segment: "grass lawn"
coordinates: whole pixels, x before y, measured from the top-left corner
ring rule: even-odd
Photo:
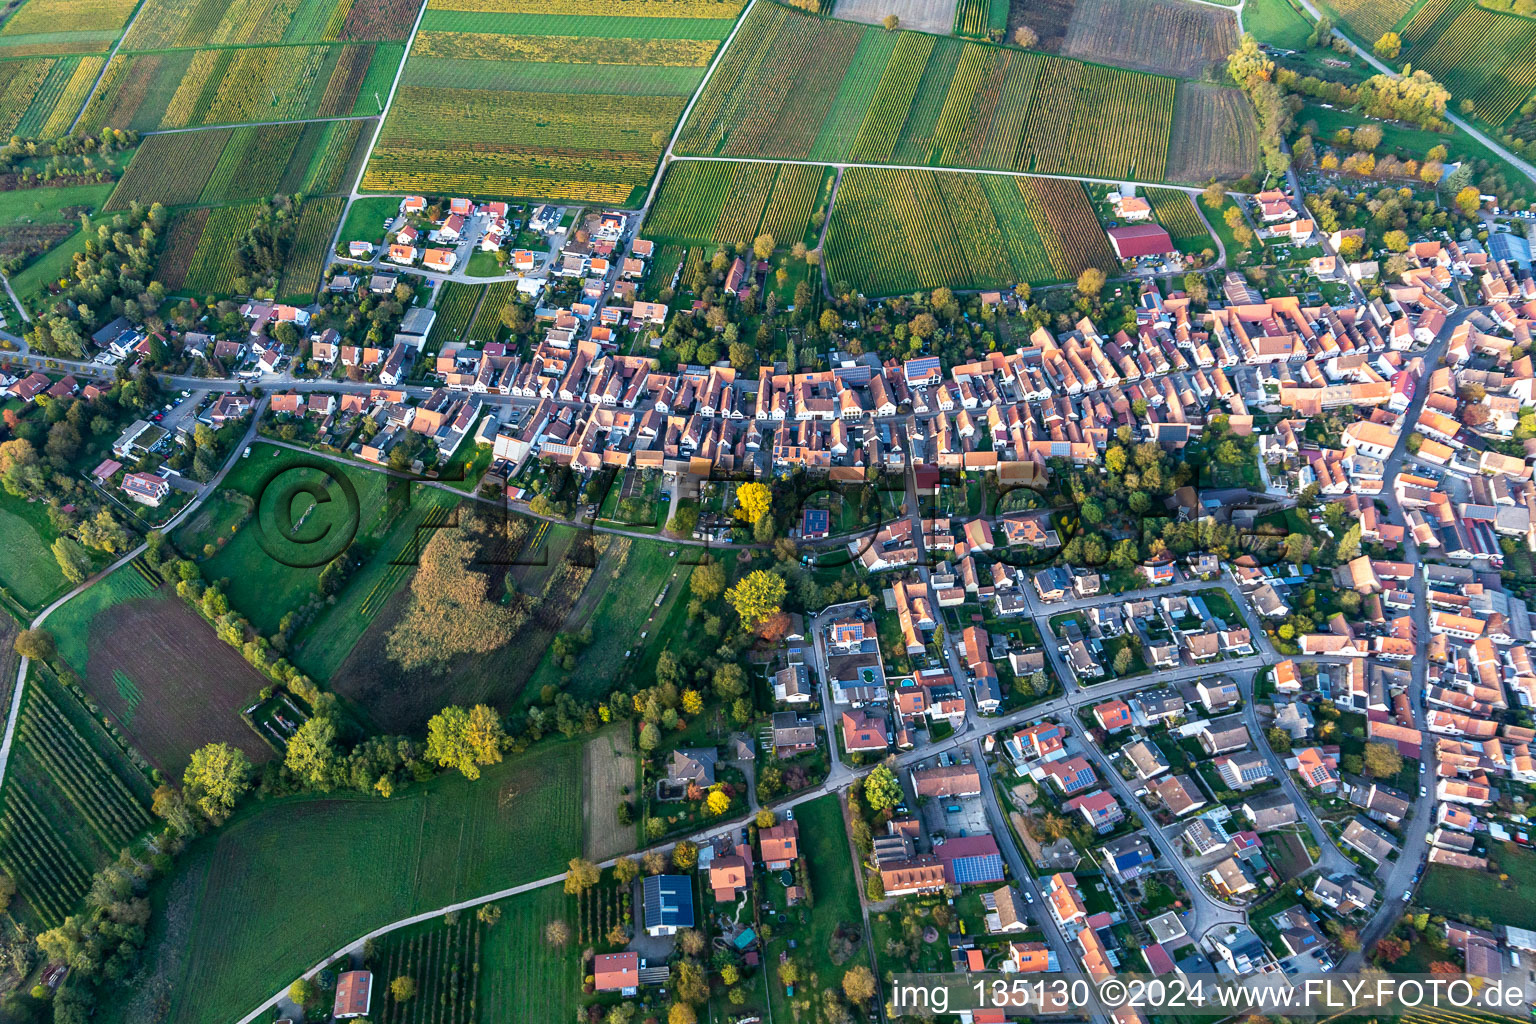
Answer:
[[[1312,27],[1310,20],[1287,0],[1248,0],[1244,7],[1241,18],[1243,31],[1252,33],[1258,40],[1288,49],[1303,49]]]
[[[543,940],[544,925],[557,918],[565,918],[575,934],[576,924],[570,913],[571,900],[559,885],[552,885],[500,901],[502,916],[498,924],[483,934],[477,1006],[483,1020],[509,1021],[538,1020],[564,1021],[573,1020],[582,983],[580,951],[574,944],[563,949],[552,946]]]
[[[640,632],[646,632],[648,640],[668,618],[667,602],[686,590],[687,570],[668,554],[676,549],[664,543],[614,537],[595,570],[582,599],[567,618],[567,626],[591,629],[592,641],[577,655],[575,668],[570,672],[572,692],[580,699],[596,699],[610,693],[627,668],[640,654]],[[546,684],[558,684],[567,673],[546,655],[525,691],[534,696]],[[661,607],[655,603],[664,586],[670,588]]]
[[[370,197],[356,200],[349,210],[339,238],[343,246],[352,241],[367,241],[378,246],[384,239],[386,221],[398,213],[400,200],[396,197]]]
[[[1511,843],[1490,844],[1489,858],[1497,863],[1499,872],[1509,875],[1508,883],[1499,883],[1498,875],[1430,864],[1418,894],[1418,903],[1432,910],[1458,917],[1483,917],[1498,921],[1536,921],[1536,852],[1523,850]]]
[[[326,472],[311,467],[321,459],[285,448],[257,443],[249,458],[238,458],[223,485],[261,500],[255,514],[219,551],[202,563],[207,579],[228,579],[228,599],[264,634],[275,632],[284,614],[303,605],[313,594],[323,565],[305,568],[286,565],[284,561],[310,561],[325,553],[340,554],[346,530],[355,524],[358,541],[377,541],[389,524],[388,509],[394,498],[407,499],[404,489],[387,495],[388,478],[382,473],[325,460]],[[291,490],[298,485],[322,487],[327,500],[317,503],[313,493]],[[358,500],[355,511],[346,488],[337,481],[343,477],[350,482]],[[277,551],[277,558],[263,547],[263,539]]]
[[[82,231],[76,231],[57,246],[45,253],[17,274],[11,276],[11,284],[19,300],[35,314],[41,311],[46,304],[46,288],[69,273],[74,254],[84,248],[86,234]]]
[[[56,536],[46,514],[46,506],[40,503],[31,503],[0,490],[0,534],[7,538],[7,555],[0,563],[0,586],[13,598],[28,610],[36,611],[65,589],[67,583],[50,548]]]
[[[830,794],[794,808],[800,827],[802,855],[809,867],[812,908],[807,912],[801,907],[787,909],[788,921],[774,923],[773,938],[765,943],[764,961],[770,973],[768,984],[774,1019],[784,1021],[795,1020],[790,1001],[775,972],[781,951],[788,951],[801,968],[803,981],[796,987],[796,1000],[807,994],[819,1003],[817,989],[840,986],[843,975],[850,967],[869,964],[864,946],[845,965],[832,965],[828,958],[829,941],[840,922],[863,929],[851,856],[838,795]],[[769,881],[769,899],[781,907],[784,889],[775,878]],[[798,944],[794,950],[787,949],[790,938]]]
[[[96,1020],[115,1024],[151,1013],[170,1024],[236,1019],[307,968],[364,933],[389,921],[560,872],[581,847],[581,742],[554,742],[487,770],[474,783],[452,773],[408,789],[387,800],[346,795],[249,804],[226,826],[188,851],[164,887],[145,951],[143,974],[116,990],[122,998],[99,1007]],[[296,912],[322,899],[325,913]],[[520,929],[506,920],[499,926],[510,934]],[[559,998],[542,989],[532,998]]]
[[[109,196],[116,184],[110,183],[79,185],[55,188],[37,188],[0,192],[0,224],[33,224],[75,223],[78,218],[72,214],[66,215],[66,211],[76,207],[90,207],[94,213]]]
[[[501,276],[505,271],[502,265],[498,262],[494,253],[483,251],[476,249],[470,256],[465,272],[469,277],[492,277]]]

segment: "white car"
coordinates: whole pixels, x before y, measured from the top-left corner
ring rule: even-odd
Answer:
[[[1421,797],[1427,797],[1427,786],[1421,785],[1420,789],[1420,793]]]

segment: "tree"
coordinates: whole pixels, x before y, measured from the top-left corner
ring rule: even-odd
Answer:
[[[750,524],[755,523],[764,515],[771,515],[772,499],[771,489],[764,483],[751,482],[743,484],[737,489],[736,496],[737,506],[734,513],[737,518]]]
[[[902,801],[902,792],[900,784],[889,766],[882,763],[866,776],[864,784],[864,800],[873,810],[882,811],[894,807]]]
[[[397,1002],[408,1002],[417,995],[417,985],[414,979],[409,976],[402,975],[394,978],[390,984],[390,993]]]
[[[1364,763],[1366,772],[1374,778],[1387,778],[1395,776],[1402,770],[1403,760],[1395,745],[1383,742],[1366,743],[1364,750]]]
[[[79,543],[71,537],[61,536],[53,542],[51,549],[60,568],[67,581],[79,584],[89,576],[92,565],[91,557]]]
[[[544,930],[544,936],[547,943],[554,946],[563,946],[569,942],[571,937],[571,928],[564,920],[556,919],[547,923]]]
[[[1476,186],[1468,185],[1460,190],[1454,198],[1455,206],[1467,217],[1474,217],[1481,205],[1481,196]]]
[[[183,779],[189,799],[213,822],[221,822],[234,807],[239,798],[248,790],[252,771],[251,763],[243,752],[227,743],[209,743],[193,753]]]
[[[1039,44],[1039,37],[1035,30],[1025,25],[1020,25],[1015,31],[1013,39],[1015,45],[1027,49],[1034,49]]]
[[[866,886],[866,898],[872,902],[878,902],[885,899],[885,889],[882,876],[877,869],[867,871]]]
[[[668,1011],[668,1024],[697,1024],[697,1013],[689,1004],[682,1002],[675,1002]],[[895,16],[890,16],[887,20],[893,20]]]
[[[758,260],[767,260],[772,257],[775,247],[775,238],[770,234],[764,233],[757,236],[753,242],[753,252]]]
[[[1391,964],[1402,958],[1409,950],[1410,944],[1404,940],[1391,936],[1386,936],[1377,941],[1373,952],[1378,962],[1385,964]]]
[[[1128,672],[1132,665],[1133,658],[1132,653],[1129,647],[1122,646],[1115,656],[1113,663],[1113,668],[1117,675],[1124,675]]]
[[[1079,294],[1091,299],[1097,298],[1102,291],[1106,281],[1106,274],[1097,267],[1089,267],[1082,271],[1077,280],[1076,289]]]
[[[13,643],[15,651],[23,657],[40,661],[52,661],[56,654],[56,645],[53,635],[44,627],[24,630],[18,633]]]
[[[1226,185],[1219,181],[1212,181],[1202,192],[1202,200],[1209,210],[1214,211],[1220,209],[1226,201],[1227,193]]]
[[[842,984],[844,992],[851,1001],[862,1005],[875,997],[876,991],[875,977],[867,966],[857,965],[846,972],[843,977]]]
[[[755,823],[759,829],[766,829],[774,827],[777,822],[777,817],[774,811],[767,808],[763,808],[756,814]]]
[[[594,862],[578,857],[573,857],[568,864],[568,872],[564,882],[564,891],[568,894],[577,895],[596,885],[600,879],[601,870]]]
[[[429,721],[426,758],[444,767],[457,768],[467,779],[478,779],[481,766],[499,763],[502,758],[502,744],[506,737],[499,717],[495,711],[486,705],[477,705],[470,710],[456,705],[447,707]]]
[[[289,986],[288,993],[289,999],[294,1003],[302,1007],[309,1007],[315,1005],[319,999],[319,989],[315,982],[309,979],[301,978],[296,980]]]
[[[900,26],[900,18],[895,14],[889,14],[882,20],[882,24],[886,31],[894,31]]]
[[[731,801],[729,796],[718,788],[712,788],[706,800],[706,806],[710,814],[717,816],[723,815],[729,810]]]
[[[641,858],[642,867],[646,875],[652,876],[660,874],[665,871],[667,862],[665,855],[658,850],[648,850]]]
[[[728,582],[726,570],[721,561],[711,558],[695,567],[690,577],[690,589],[693,595],[704,601],[710,601],[722,594]]]
[[[315,715],[301,725],[289,742],[285,757],[285,766],[310,789],[328,790],[337,771],[337,754],[334,743],[337,729],[328,715]]]
[[[622,885],[629,886],[638,876],[641,869],[634,859],[627,857],[619,857],[614,866],[614,877]]]
[[[1401,52],[1402,42],[1398,32],[1388,31],[1377,39],[1372,48],[1376,54],[1386,60],[1395,60]]]
[[[502,915],[502,909],[498,904],[490,903],[481,906],[477,909],[476,916],[479,921],[487,927],[491,927],[498,923]]]
[[[684,959],[676,964],[673,978],[674,990],[678,998],[688,1003],[697,1005],[707,1002],[709,995],[709,985],[703,970],[698,963],[690,959]],[[703,952],[704,938],[700,932],[689,929],[698,944],[698,952],[689,955],[695,956]]]
[[[698,864],[698,846],[689,840],[680,840],[673,849],[672,860],[674,867],[681,871],[690,871]]]
[[[778,614],[787,589],[784,578],[768,570],[759,569],[751,572],[725,593],[726,597],[748,628],[753,628],[763,621]]]

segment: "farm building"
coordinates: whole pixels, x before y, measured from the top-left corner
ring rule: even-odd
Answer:
[[[1175,251],[1171,238],[1165,229],[1155,224],[1138,224],[1108,229],[1107,234],[1118,257],[1122,259],[1132,259],[1163,254]]]
[[[341,974],[337,980],[333,1016],[338,1019],[363,1017],[368,1015],[371,999],[371,973],[367,971],[349,971]]]

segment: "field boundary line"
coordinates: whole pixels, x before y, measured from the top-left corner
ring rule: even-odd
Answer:
[[[91,88],[84,99],[66,134],[73,133],[99,88],[109,67],[121,49],[122,45],[149,0],[140,0],[111,50],[109,52]]]
[[[880,163],[827,161],[823,160],[701,155],[674,155],[670,159],[677,161],[744,163],[790,164],[835,168],[840,171],[852,169],[877,169],[969,174],[1066,180],[1114,185],[1127,184],[1145,188],[1168,188],[1196,195],[1205,191],[1203,186],[1178,184],[1160,181],[1154,182],[1123,178],[1111,178],[1060,173],[1051,173],[983,168]],[[1245,195],[1249,194],[1229,190],[1228,195]]]
[[[289,120],[277,120],[203,125],[166,129],[157,129],[138,133],[143,137],[204,131],[233,129],[247,127],[277,126],[295,124],[325,123],[372,119],[381,115],[375,114],[318,117]],[[341,195],[345,193],[338,192],[329,194]],[[194,205],[209,205],[207,204],[190,204]]]

